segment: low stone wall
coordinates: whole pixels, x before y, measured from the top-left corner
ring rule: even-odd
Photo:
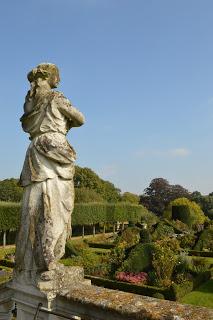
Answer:
[[[69,292],[57,298],[57,309],[67,315],[68,309],[84,319],[113,320],[131,320],[183,320],[213,320],[213,310],[206,308],[180,304],[171,301],[161,300],[145,296],[138,295],[94,286],[82,286],[71,287]]]
[[[41,320],[54,320],[71,319],[94,320],[213,320],[213,310],[205,308],[179,304],[175,302],[155,299],[150,297],[108,289],[86,284],[78,285],[74,285],[60,293],[57,297],[53,299],[40,293],[39,291],[29,287],[11,288],[10,283],[0,286],[0,320],[11,320],[12,316],[11,311],[16,301],[18,312],[17,320],[31,320],[35,319],[35,315],[38,310],[38,304],[43,303],[36,319]]]

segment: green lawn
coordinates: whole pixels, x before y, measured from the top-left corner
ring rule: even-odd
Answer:
[[[213,308],[213,279],[206,282],[199,287],[195,290],[183,297],[180,302],[186,304],[191,304],[199,306],[205,306],[203,307]]]

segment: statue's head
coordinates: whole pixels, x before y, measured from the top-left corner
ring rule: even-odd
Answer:
[[[58,84],[60,81],[59,71],[58,67],[54,64],[50,63],[42,63],[40,64],[29,72],[27,76],[28,79],[30,83],[37,82],[40,80],[46,80],[50,86],[52,88],[56,88]]]

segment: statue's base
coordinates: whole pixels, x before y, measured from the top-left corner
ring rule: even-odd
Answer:
[[[69,287],[74,284],[89,284],[88,280],[84,279],[84,275],[83,268],[79,267],[64,267],[62,264],[60,268],[59,266],[56,270],[46,272],[36,279],[34,283],[30,283],[30,279],[26,279],[26,274],[19,277],[17,276],[7,285],[13,292],[12,296],[17,308],[17,320],[31,320],[35,319],[35,316],[38,309],[39,304],[47,310],[52,311],[57,310],[56,299],[57,295],[63,294],[69,291]],[[36,319],[41,320],[50,320],[60,319],[60,317],[39,311],[38,316]],[[28,280],[23,282],[23,279]],[[37,282],[37,285],[33,284]]]

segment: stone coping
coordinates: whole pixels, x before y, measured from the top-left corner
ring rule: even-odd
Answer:
[[[120,319],[155,320],[213,320],[213,310],[203,307],[181,304],[171,301],[158,299],[120,291],[108,289],[95,286],[79,285],[77,286],[72,286],[68,292],[61,295],[62,296],[70,301],[70,302],[88,306],[89,307],[95,307],[101,311],[117,313]]]

